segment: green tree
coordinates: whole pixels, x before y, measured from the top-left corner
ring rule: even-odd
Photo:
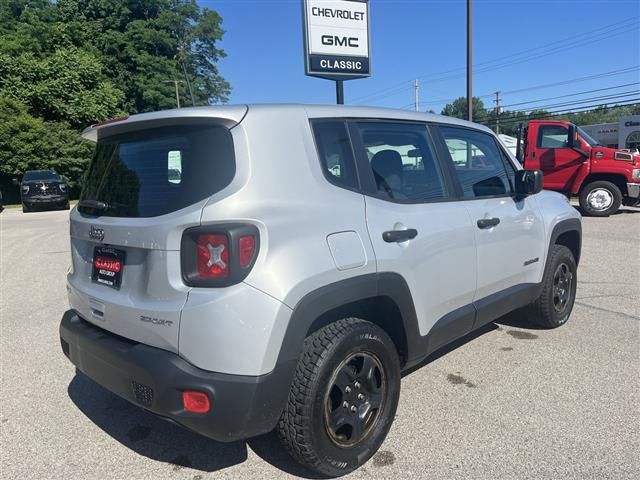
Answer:
[[[29,114],[27,106],[19,101],[0,97],[0,173],[3,178],[20,177],[25,171],[35,169],[54,169],[65,178],[72,188],[76,186],[78,180],[86,169],[93,149],[93,144],[80,138],[76,130],[61,122],[45,121]]]
[[[441,113],[442,115],[454,117],[462,119],[467,119],[467,101],[466,97],[460,97],[449,104],[445,105]],[[479,121],[486,120],[487,111],[482,100],[477,97],[472,97],[473,117],[473,121]]]
[[[91,123],[121,112],[120,106],[125,94],[104,76],[102,65],[96,57],[84,51],[72,47],[67,49],[61,49],[41,58],[28,51],[17,56],[0,53],[0,98],[12,98],[20,101],[29,107],[29,111],[46,119],[67,122],[75,128],[81,128]]]
[[[60,0],[55,13],[56,19],[65,25],[71,42],[78,47],[89,44],[101,55],[108,74],[125,92],[124,109],[131,113],[157,110],[175,107],[174,86],[165,80],[181,80],[181,94],[185,105],[191,104],[189,84],[197,105],[225,102],[230,92],[230,85],[219,73],[216,63],[227,54],[217,46],[224,33],[221,27],[222,19],[215,11],[206,8],[201,9],[194,0]]]
[[[123,115],[175,107],[174,86],[164,80],[181,80],[183,104],[190,105],[189,85],[196,105],[226,102],[231,87],[218,72],[217,62],[226,55],[218,46],[223,34],[221,17],[213,10],[200,8],[195,0],[1,0],[0,5],[0,149],[0,185],[5,191],[15,189],[8,182],[28,169],[54,168],[73,185],[78,183],[90,157],[92,145],[79,139],[79,130],[94,122]]]

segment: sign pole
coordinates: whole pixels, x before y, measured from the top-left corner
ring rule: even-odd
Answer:
[[[344,104],[344,95],[343,80],[336,80],[336,103],[340,105]]]
[[[467,75],[467,121],[473,121],[473,103],[472,105],[473,98],[472,87],[473,77],[472,73],[473,61],[473,0],[467,0]]]

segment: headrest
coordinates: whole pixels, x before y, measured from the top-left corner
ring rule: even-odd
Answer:
[[[383,178],[387,178],[391,175],[395,174],[401,176],[403,175],[403,165],[401,156],[396,150],[382,150],[374,155],[371,161],[371,166],[374,173]]]

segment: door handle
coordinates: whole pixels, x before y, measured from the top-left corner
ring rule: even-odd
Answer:
[[[404,230],[395,230],[387,231],[383,232],[382,236],[384,241],[388,243],[398,243],[410,240],[416,237],[418,233],[416,229],[411,228]]]
[[[486,229],[491,228],[498,225],[500,223],[500,219],[496,217],[492,217],[494,218],[488,218],[478,219],[477,224],[478,228],[482,229]]]

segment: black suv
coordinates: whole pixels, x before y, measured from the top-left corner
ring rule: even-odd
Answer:
[[[28,212],[41,207],[69,209],[69,199],[67,187],[58,174],[52,170],[26,171],[20,184],[21,190],[21,200],[23,212]]]

